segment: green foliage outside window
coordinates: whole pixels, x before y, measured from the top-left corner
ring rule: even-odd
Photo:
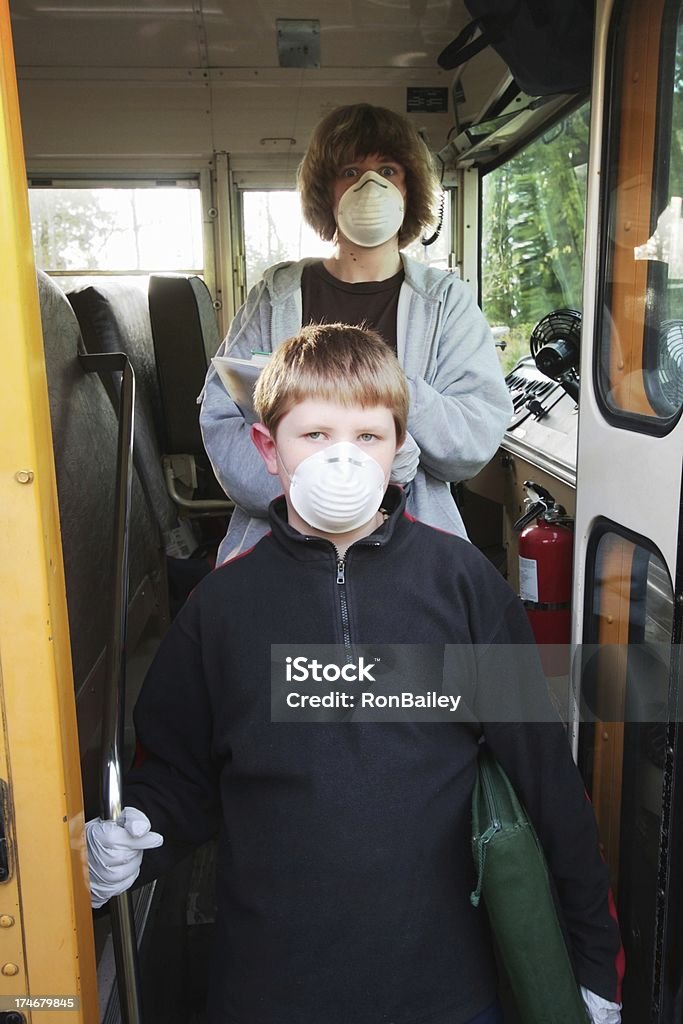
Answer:
[[[143,187],[105,187],[94,184],[90,187],[33,187],[29,191],[34,250],[37,266],[51,273],[73,275],[101,272],[114,273],[120,272],[135,273],[157,271],[202,272],[203,261],[201,200],[198,187],[167,186]]]
[[[510,328],[502,361],[506,373],[528,350],[529,338],[534,325],[551,310],[563,307],[582,309],[582,275],[589,117],[589,107],[585,105],[511,159],[484,177],[482,217],[482,306],[490,325]]]

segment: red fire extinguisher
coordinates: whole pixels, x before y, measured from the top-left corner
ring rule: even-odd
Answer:
[[[514,529],[520,531],[518,547],[519,561],[519,593],[524,604],[537,644],[541,645],[541,658],[548,675],[562,675],[568,662],[568,647],[571,637],[571,610],[573,531],[571,519],[548,491],[532,481],[524,481],[528,496],[528,507],[525,513],[514,525]]]

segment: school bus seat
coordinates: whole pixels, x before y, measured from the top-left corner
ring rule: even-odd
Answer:
[[[111,613],[111,594],[118,422],[116,414],[98,374],[84,372],[77,357],[84,349],[76,317],[62,290],[47,275],[38,271],[38,284],[44,344],[58,495],[73,668],[87,814],[98,813],[99,730]],[[137,473],[133,471],[129,565],[128,649],[133,655],[144,632],[153,627],[161,633],[169,620],[165,568],[158,526],[149,510]]]
[[[71,291],[67,296],[77,316],[87,351],[124,352],[129,358],[136,375],[136,430],[135,461],[147,498],[160,526],[168,555],[188,558],[201,544],[201,540],[188,524],[189,511],[186,507],[185,495],[171,493],[167,484],[168,477],[162,450],[166,430],[160,393],[147,297],[143,289],[127,281],[103,279]],[[109,390],[113,405],[118,406],[118,387]],[[188,483],[190,497],[197,482],[192,478]],[[225,505],[221,504],[220,513],[225,515]],[[183,518],[178,517],[181,508]]]
[[[148,293],[149,309],[164,425],[163,445],[167,484],[176,501],[182,503],[192,515],[192,509],[225,516],[233,507],[216,479],[204,448],[199,423],[199,408],[196,400],[202,388],[211,357],[216,353],[221,341],[210,291],[200,277],[174,274],[150,275]]]
[[[172,548],[178,528],[178,511],[167,492],[163,472],[159,440],[163,427],[148,309],[144,290],[125,282],[114,279],[87,285],[69,292],[67,296],[76,314],[87,352],[122,352],[127,355],[134,369],[136,381],[135,420],[135,463],[149,502],[160,527],[168,548]],[[118,408],[118,383],[108,385],[111,402]]]
[[[210,358],[216,353],[220,343],[218,328],[210,294],[201,278],[169,275],[150,275],[148,296],[150,317],[165,429],[164,452],[187,452],[195,455],[204,453],[196,401],[196,397],[202,389]]]

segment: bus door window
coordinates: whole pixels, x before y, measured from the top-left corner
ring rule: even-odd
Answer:
[[[609,199],[605,213],[606,256],[604,268],[599,358],[597,366],[598,388],[607,416],[624,425],[638,421],[654,433],[667,432],[676,421],[683,401],[683,222],[680,212],[683,193],[683,150],[679,131],[683,112],[683,22],[679,0],[658,0],[645,4],[628,0],[615,21],[613,55],[614,109],[619,111],[618,123],[613,124],[608,159]]]
[[[629,1010],[629,1020],[645,1020],[649,1011],[649,991],[654,968],[655,924],[659,866],[659,841],[664,815],[665,764],[673,615],[673,588],[663,560],[647,543],[602,524],[598,527],[589,551],[589,595],[583,655],[582,708],[585,722],[580,762],[598,819],[601,843],[616,897],[628,967],[624,1000]]]

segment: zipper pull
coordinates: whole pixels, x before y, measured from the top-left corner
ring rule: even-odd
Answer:
[[[337,562],[337,575],[336,580],[337,584],[343,585],[345,582],[345,563],[343,559],[339,559]]]
[[[486,846],[493,837],[502,827],[501,823],[498,819],[494,819],[491,824],[485,831],[480,838],[478,842],[478,867],[477,882],[475,890],[470,895],[470,902],[474,907],[478,907],[481,897],[486,850]]]

